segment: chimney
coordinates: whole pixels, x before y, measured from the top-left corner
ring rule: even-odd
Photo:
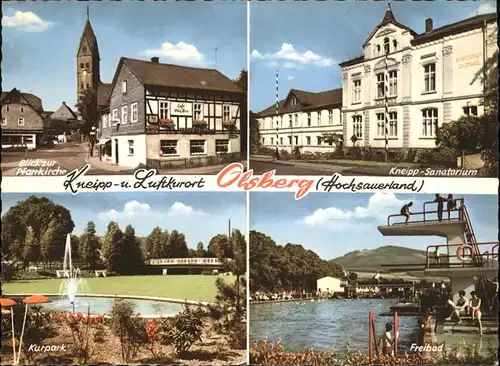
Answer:
[[[152,57],[151,60],[151,62],[155,63],[159,63],[159,57]]]
[[[64,105],[66,105],[66,102],[64,101],[61,103]]]
[[[427,33],[433,30],[433,22],[432,18],[427,18],[425,22],[425,32]]]

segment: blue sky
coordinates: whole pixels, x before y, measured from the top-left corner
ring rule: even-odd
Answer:
[[[280,89],[279,94],[280,99],[285,97],[291,88],[313,91],[322,91],[341,87],[340,69],[337,63],[362,55],[362,45],[376,26],[382,21],[387,5],[387,1],[321,1],[255,2],[250,3],[250,34],[251,68],[250,79],[250,107],[252,111],[260,111],[275,103],[275,73],[279,70]],[[393,1],[392,10],[397,21],[411,28],[418,33],[423,33],[426,18],[431,16],[435,28],[459,21],[479,13],[496,12],[496,2],[491,0],[471,1],[438,1]]]
[[[65,193],[53,194],[34,194],[40,197],[46,197],[54,202],[67,208],[70,212],[75,225],[73,234],[80,235],[83,231],[88,221],[94,220],[99,235],[103,235],[110,220],[118,222],[123,231],[128,223],[133,225],[138,236],[147,236],[156,225],[170,231],[175,229],[185,234],[189,248],[196,248],[197,242],[202,241],[206,246],[214,235],[227,233],[229,218],[233,229],[240,229],[246,236],[246,194],[241,192],[179,193],[149,193],[90,193],[74,195]],[[7,193],[2,195],[2,215],[12,206],[30,196],[30,194]]]
[[[381,225],[387,225],[387,217],[392,214],[399,214],[400,208],[411,200],[414,204],[412,212],[422,212],[423,202],[434,200],[434,195],[420,194],[415,195],[386,193],[369,194],[365,193],[341,193],[337,194],[313,193],[298,201],[294,200],[293,193],[250,193],[250,229],[262,232],[273,238],[276,243],[282,245],[289,243],[302,244],[305,248],[313,250],[324,259],[334,259],[354,250],[373,249],[386,245],[395,245],[423,250],[429,245],[446,244],[445,238],[435,237],[384,237],[376,228]],[[479,242],[498,241],[498,195],[467,195],[460,197],[465,199],[467,209],[471,218],[472,224]],[[414,215],[411,220],[422,220],[422,216]],[[436,210],[435,205],[430,205],[426,210]]]
[[[2,20],[3,50],[2,68],[3,90],[9,90],[15,87],[25,92],[31,92],[41,97],[45,110],[55,110],[64,101],[72,107],[76,102],[76,53],[86,19],[86,6],[90,3],[90,19],[98,41],[101,60],[101,81],[111,82],[120,57],[124,56],[133,58],[150,59],[152,55],[159,56],[161,62],[208,67],[213,68],[215,63],[215,48],[217,48],[217,68],[231,78],[237,77],[240,71],[247,68],[247,5],[243,2],[208,3],[204,2],[88,2],[72,1],[68,2],[2,2],[3,16]]]

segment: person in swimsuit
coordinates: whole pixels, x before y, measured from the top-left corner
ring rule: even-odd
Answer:
[[[456,202],[452,194],[449,194],[447,198],[447,204],[448,220],[452,219],[451,218],[451,210],[452,212],[455,208],[456,210]]]
[[[393,350],[393,341],[391,331],[392,333],[393,328],[392,324],[389,322],[387,323],[386,324],[386,329],[379,339],[379,341],[378,346],[381,351],[382,355],[387,355],[392,356],[394,355]]]
[[[477,297],[477,296],[474,290],[469,294],[471,295],[470,306],[472,317],[472,322],[474,326],[474,321],[477,320],[479,327],[479,333],[482,337],[482,328],[481,315],[482,317],[481,308],[481,299]]]
[[[401,209],[400,214],[404,216],[405,216],[405,224],[408,224],[409,218],[411,214],[410,209],[413,205],[413,202],[409,202],[409,203],[404,205]]]
[[[448,321],[454,316],[458,319],[457,324],[461,324],[461,315],[465,315],[466,314],[466,310],[469,305],[467,298],[465,298],[465,291],[461,290],[460,292],[459,290],[459,299],[458,299],[456,304],[454,304],[450,299],[449,304],[453,309],[451,314],[449,318],[444,319]]]
[[[444,202],[446,201],[442,196],[441,198],[440,194],[437,194],[436,193],[434,202],[438,203],[437,204],[437,209],[438,221],[441,222],[442,220],[444,206]]]

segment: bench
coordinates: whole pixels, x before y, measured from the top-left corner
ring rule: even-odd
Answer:
[[[56,274],[58,278],[65,277],[69,277],[69,270],[56,270]]]
[[[101,277],[106,277],[106,270],[95,270],[95,277],[100,277],[101,274],[103,276]]]

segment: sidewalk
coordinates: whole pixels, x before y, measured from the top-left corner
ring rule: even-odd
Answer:
[[[406,163],[396,163],[374,162],[369,161],[365,162],[360,161],[338,160],[305,161],[301,160],[276,160],[272,157],[263,155],[255,155],[250,157],[250,160],[275,164],[292,166],[301,168],[314,169],[319,171],[349,173],[364,175],[373,175],[382,176],[387,175],[391,168],[396,167],[409,168],[418,166],[416,164]]]
[[[124,174],[122,175],[133,174],[138,168],[134,169],[130,168],[124,168],[112,163],[102,161],[97,157],[87,157],[86,162],[90,164],[91,168],[90,173],[95,173],[92,171],[106,171],[112,174]],[[185,169],[165,170],[158,170],[158,174],[167,175],[177,174],[192,175],[208,174],[209,175],[216,174],[223,168],[230,163],[226,164]],[[247,165],[247,161],[240,161],[246,168]],[[104,175],[107,173],[98,173]]]
[[[186,169],[168,170],[164,170],[158,171],[162,174],[170,175],[173,174],[190,174],[194,175],[203,174],[214,175],[220,172],[221,169],[230,164],[231,163],[216,165],[210,166],[206,166],[195,168]],[[247,161],[243,160],[238,162],[243,164],[246,169],[247,165]]]

